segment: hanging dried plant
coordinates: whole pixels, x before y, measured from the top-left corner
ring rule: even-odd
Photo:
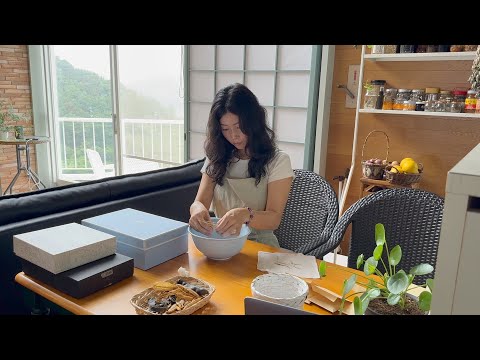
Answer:
[[[468,79],[471,85],[471,88],[475,90],[480,90],[480,44],[477,48],[476,52],[476,56],[473,62],[472,67],[472,73]]]

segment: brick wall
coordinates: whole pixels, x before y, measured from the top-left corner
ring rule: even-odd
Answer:
[[[25,135],[33,135],[33,119],[31,113],[32,106],[29,70],[28,45],[0,45],[0,98],[13,104],[15,112],[25,114],[29,114],[27,120],[18,123],[12,122],[6,125],[24,125]],[[6,145],[0,144],[0,175],[2,190],[4,191],[17,172],[15,145]],[[15,184],[12,192],[16,193],[30,191],[31,184],[29,184],[23,170],[21,175]],[[31,155],[32,167],[36,172],[35,150],[35,146],[31,146]],[[22,162],[25,162],[25,152],[22,150]],[[10,132],[9,138],[14,138],[13,132]]]

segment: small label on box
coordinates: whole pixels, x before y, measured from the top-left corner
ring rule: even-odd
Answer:
[[[114,271],[112,270],[114,269],[110,269],[106,271],[102,273],[101,272],[101,277],[104,278],[105,278],[112,275]]]

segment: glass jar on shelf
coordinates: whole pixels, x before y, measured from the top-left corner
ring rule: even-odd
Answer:
[[[367,83],[365,87],[366,87],[366,91],[364,99],[364,109],[375,109],[376,103],[380,93],[380,88],[385,86],[386,82],[385,80],[373,80],[369,82],[371,83]]]
[[[465,100],[465,105],[464,112],[467,113],[475,113],[476,111],[477,95],[477,91],[472,89],[471,89],[467,91],[467,96]]]
[[[450,45],[438,45],[438,52],[450,52]]]
[[[400,53],[415,53],[415,45],[400,45]]]
[[[398,89],[393,105],[393,110],[403,110],[404,108],[405,101],[408,101],[410,98],[411,90],[409,89]]]
[[[463,52],[464,50],[464,45],[450,45],[450,52]]]
[[[408,100],[404,101],[402,110],[405,111],[414,111],[416,107],[416,102],[411,100]]]
[[[427,52],[427,45],[417,45],[416,49],[416,53],[423,53]]]
[[[426,52],[429,53],[434,52],[438,52],[439,45],[427,45],[427,47]]]
[[[438,99],[435,103],[435,112],[450,112],[452,98],[452,94],[451,91],[447,90],[441,90]]]
[[[384,52],[384,45],[372,45],[372,48],[371,53],[374,54],[383,54]]]
[[[455,113],[460,113],[464,112],[465,102],[467,91],[465,90],[457,90],[459,89],[452,91],[453,97],[450,107],[450,112]]]
[[[424,111],[425,109],[425,101],[417,101],[415,104],[415,111]]]
[[[479,45],[464,45],[464,51],[476,51],[478,46]]]
[[[475,112],[476,114],[480,114],[480,91],[477,91],[476,102],[476,110]]]
[[[423,89],[413,89],[411,95],[410,100],[417,102],[418,101],[424,101],[425,99],[425,90]]]
[[[397,89],[393,88],[389,88],[385,90],[385,93],[383,101],[382,110],[393,110],[393,105],[395,97],[396,97]]]
[[[397,45],[384,45],[384,53],[387,54],[392,54],[397,53]]]
[[[425,111],[435,112],[435,104],[438,99],[439,88],[426,88],[425,90],[426,94]]]

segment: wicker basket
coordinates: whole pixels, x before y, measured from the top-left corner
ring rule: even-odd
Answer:
[[[368,164],[365,159],[363,161],[364,155],[364,150],[368,139],[372,133],[379,132],[384,134],[386,138],[387,142],[387,152],[385,160],[388,162],[389,148],[389,138],[387,134],[383,131],[377,130],[372,130],[367,136],[364,141],[362,148],[362,158],[361,162],[362,168],[362,172],[363,176],[370,179],[374,179],[379,180],[383,179],[384,173],[385,168],[386,164]]]
[[[393,184],[407,186],[416,183],[420,182],[423,169],[423,164],[418,163],[418,169],[419,173],[417,174],[395,173],[390,171],[393,165],[387,165],[385,171],[386,180]]]
[[[142,315],[187,315],[191,314],[207,304],[215,291],[215,287],[203,280],[192,277],[184,276],[175,276],[164,281],[174,284],[181,288],[182,295],[176,297],[178,301],[178,297],[183,298],[193,299],[188,301],[186,305],[180,310],[176,310],[170,313],[165,312],[161,314],[154,311],[151,311],[148,305],[148,300],[153,297],[158,301],[162,298],[169,295],[167,291],[161,291],[157,290],[152,287],[146,289],[140,293],[133,296],[130,302],[135,309],[137,314]],[[181,279],[190,284],[205,288],[208,292],[206,295],[200,296],[194,291],[184,286],[176,284]]]

